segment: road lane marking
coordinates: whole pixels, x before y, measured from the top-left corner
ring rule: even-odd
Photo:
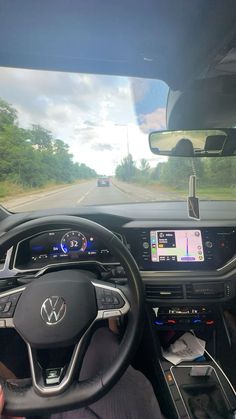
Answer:
[[[24,207],[43,200],[47,200],[47,198],[51,198],[53,196],[59,195],[62,193],[81,185],[83,185],[87,182],[81,182],[81,183],[63,187],[58,190],[45,192],[39,193],[40,196],[36,196],[33,198],[28,199],[24,202],[18,203],[12,206],[10,203],[9,205],[7,201],[6,205],[12,210],[16,209],[14,208]],[[28,196],[24,197],[27,198],[27,197]],[[28,198],[30,197],[29,195]]]
[[[81,203],[92,190],[95,189],[95,185],[93,185],[89,190],[76,201],[76,205],[77,204]]]

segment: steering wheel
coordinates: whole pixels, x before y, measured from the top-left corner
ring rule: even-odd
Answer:
[[[128,279],[128,285],[120,287],[97,280],[93,273],[72,269],[65,270],[61,266],[57,271],[46,273],[29,284],[4,292],[0,294],[0,302],[5,303],[4,318],[1,312],[0,327],[6,327],[15,328],[27,345],[32,378],[28,380],[7,380],[2,383],[5,396],[5,409],[3,414],[18,416],[23,416],[64,411],[89,405],[100,398],[113,387],[126,369],[137,346],[139,341],[144,302],[143,284],[135,261],[129,251],[113,233],[97,223],[85,219],[72,216],[48,216],[23,223],[5,234],[0,239],[0,253],[3,254],[10,248],[20,241],[43,231],[61,228],[76,229],[80,231],[92,233],[98,237],[112,253],[124,268]],[[91,379],[80,381],[79,375],[84,356],[96,323],[103,319],[121,316],[127,314],[127,326],[117,354],[114,357],[112,364]],[[40,365],[37,357],[38,351],[69,347],[71,344],[74,348],[69,362],[60,368],[52,368],[49,372]]]

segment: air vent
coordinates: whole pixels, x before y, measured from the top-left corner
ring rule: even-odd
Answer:
[[[183,292],[183,288],[181,284],[174,285],[168,284],[164,285],[150,284],[146,284],[146,298],[150,300],[161,299],[181,299],[184,297]]]
[[[186,284],[186,294],[187,298],[198,299],[221,298],[225,297],[225,290],[224,283],[219,282],[221,283],[200,283]]]

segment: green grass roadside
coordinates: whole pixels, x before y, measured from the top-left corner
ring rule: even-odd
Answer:
[[[197,190],[197,194],[201,199],[205,199],[228,200],[236,200],[236,188],[224,187],[215,187],[209,188],[211,187],[205,188],[198,188]]]
[[[236,188],[222,187],[197,187],[196,196],[203,200],[236,200]],[[187,194],[187,191],[175,189],[171,189],[171,190],[179,193],[184,196],[188,195]]]
[[[36,193],[47,192],[53,191],[55,189],[65,188],[67,185],[68,187],[73,185],[82,183],[86,181],[87,180],[79,180],[75,181],[77,182],[58,184],[53,182],[49,183],[43,187],[38,188],[24,187],[15,183],[4,181],[6,182],[0,182],[0,200],[2,200],[6,201],[9,199],[14,198],[18,198]]]
[[[197,186],[197,195],[200,199],[205,200],[236,200],[236,187],[225,187],[207,186],[205,187]],[[182,188],[178,188],[169,186],[162,183],[154,182],[147,183],[143,182],[133,182],[133,184],[141,186],[146,188],[154,192],[157,191],[165,193],[176,193],[185,199],[188,194],[188,188],[186,185],[186,189]]]

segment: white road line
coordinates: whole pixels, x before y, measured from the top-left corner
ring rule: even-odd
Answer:
[[[73,185],[64,187],[59,189],[60,190],[45,192],[46,193],[41,193],[40,196],[37,196],[26,201],[21,203],[16,203],[18,204],[11,206],[10,204],[10,208],[13,210],[16,208],[20,207],[24,207],[34,203],[37,202],[44,200],[53,196],[59,195],[65,191],[67,191],[76,187],[79,185],[80,187],[80,184],[75,184]],[[82,186],[82,183],[81,184]]]
[[[77,204],[81,203],[90,192],[94,189],[95,189],[95,185],[94,185],[83,195],[81,195],[83,196],[79,198],[76,202],[76,204]]]
[[[10,204],[11,209],[13,209],[14,211],[15,208],[27,206],[28,205],[39,201],[44,200],[53,196],[60,194],[66,190],[73,187],[74,185],[73,186],[62,188],[60,190],[53,192],[54,191],[46,193],[44,195],[37,197],[34,198],[26,201],[22,203],[18,203],[18,204],[11,206]]]

